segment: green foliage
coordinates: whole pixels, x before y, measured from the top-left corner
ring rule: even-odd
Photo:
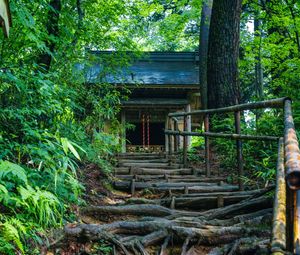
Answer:
[[[120,91],[113,85],[100,81],[92,85],[86,83],[84,72],[73,68],[79,63],[87,66],[97,60],[86,48],[104,50],[109,48],[122,51],[139,49],[133,38],[138,31],[128,20],[140,11],[128,1],[77,1],[61,1],[62,7],[58,17],[58,33],[51,33],[49,19],[53,17],[52,8],[47,0],[29,1],[11,0],[10,4],[13,18],[13,26],[10,32],[10,36],[7,40],[0,34],[1,53],[0,78],[0,201],[0,254],[34,254],[33,239],[40,240],[37,233],[51,227],[57,227],[73,215],[70,211],[71,205],[82,203],[80,197],[84,188],[77,178],[77,170],[88,161],[96,163],[105,171],[110,172],[112,154],[119,149],[117,138],[115,138],[120,126],[116,118],[119,112],[120,101],[129,93],[126,89]],[[114,70],[127,65],[131,60],[130,56],[126,57],[122,54],[115,54],[106,58],[103,72],[114,74]],[[51,56],[51,63],[48,69],[41,61],[45,54]],[[106,120],[113,124],[113,132],[104,132]],[[84,14],[80,15],[80,7]]]
[[[277,152],[278,146],[277,142],[253,141],[243,141],[243,148],[244,166],[246,175],[242,177],[245,183],[252,185],[261,185],[267,182],[274,182],[276,173]],[[255,122],[255,113],[247,112],[242,118],[242,133],[252,135],[265,135],[278,136],[282,135],[283,128],[281,112],[275,111],[268,111],[260,112],[260,118]],[[216,148],[221,160],[221,167],[230,171],[233,175],[232,169],[234,169],[237,164],[236,159],[236,141],[224,139],[216,139],[212,141],[215,148]],[[234,122],[232,116],[227,116],[223,118],[214,119],[212,124],[213,128],[218,130],[220,132],[224,131],[228,133],[234,133]]]
[[[24,184],[26,185],[27,183],[28,182],[26,173],[24,169],[18,165],[8,161],[0,161],[0,178],[1,182],[5,183],[5,185],[8,185],[8,183],[12,184],[12,182]],[[14,188],[16,187],[12,187],[10,188]]]
[[[135,18],[137,21],[136,28],[142,28],[135,36],[135,40],[139,42],[140,47],[145,51],[193,51],[197,49],[199,41],[199,30],[201,7],[202,1],[194,0],[186,1],[188,0],[179,0],[173,1],[169,0],[165,1],[160,0],[149,1],[136,0],[135,5],[138,11]]]
[[[8,39],[0,35],[1,52],[0,81],[0,254],[34,253],[30,247],[29,238],[39,240],[37,231],[43,232],[45,228],[60,226],[72,214],[68,215],[71,205],[81,203],[80,196],[84,188],[77,178],[77,169],[87,161],[97,163],[103,171],[108,172],[112,169],[114,153],[121,151],[118,137],[121,132],[120,123],[116,120],[119,113],[121,100],[126,99],[130,92],[126,88],[120,89],[106,81],[106,75],[117,75],[136,58],[141,50],[194,50],[198,47],[201,1],[195,0],[163,0],[145,1],[139,0],[127,1],[121,0],[61,1],[62,7],[58,14],[58,20],[56,24],[49,24],[53,9],[46,0],[29,1],[23,0],[11,0],[10,4],[13,18],[13,26]],[[254,80],[256,64],[260,55],[264,71],[264,88],[265,98],[288,96],[300,99],[299,80],[300,67],[298,38],[299,32],[299,3],[279,2],[267,1],[265,6],[252,1],[245,1],[246,11],[243,16],[240,70],[243,102],[259,98]],[[250,179],[258,177],[264,181],[272,180],[274,173],[276,146],[263,143],[259,144],[248,142],[243,145],[247,162],[246,168]],[[243,131],[250,134],[282,135],[282,114],[278,111],[267,111],[258,114],[260,119],[255,123],[255,113],[250,112],[245,118]],[[231,167],[235,162],[235,145],[233,141],[216,140],[216,148],[224,155],[223,162],[224,167]],[[86,81],[86,68],[95,63],[100,63],[103,68],[101,77],[93,85]],[[233,119],[225,118],[214,123],[214,128],[225,132],[232,131]],[[250,33],[244,24],[256,15],[261,21],[260,32]],[[99,59],[86,48],[97,50],[114,50],[115,52]],[[300,102],[294,101],[294,113],[296,125],[300,124]],[[193,140],[193,148],[203,148],[204,142],[201,137]],[[43,65],[41,58],[45,55],[51,56],[51,63],[49,67]],[[195,150],[190,150],[189,160],[202,160]],[[101,252],[109,252],[108,247],[100,245]],[[127,51],[136,51],[134,55],[123,54]],[[73,68],[79,64],[83,66],[82,70]],[[55,29],[57,25],[57,33],[51,33],[51,29]]]
[[[20,199],[17,200],[16,206],[21,208],[26,211],[28,215],[34,217],[38,223],[42,226],[46,227],[56,225],[62,218],[62,206],[59,200],[55,195],[50,192],[41,190],[38,188],[35,189],[30,186],[25,187],[18,187],[18,191],[20,194]]]
[[[199,155],[199,149],[197,148],[192,148],[188,150],[188,152],[187,157],[189,162],[203,162],[204,160],[203,155]]]
[[[205,141],[204,137],[192,137],[191,142],[191,147],[193,148],[197,147],[195,148],[199,148],[203,149],[205,145]]]
[[[3,237],[3,240],[0,239],[0,243],[2,241],[6,247],[2,247],[3,251],[13,248],[10,244],[11,243],[15,244],[20,251],[24,253],[24,249],[19,233],[25,234],[26,230],[22,223],[16,219],[12,218],[13,219],[8,220],[3,223],[0,224],[1,233]]]
[[[300,47],[299,43],[300,21],[299,9],[300,5],[299,1],[266,1],[263,5],[255,1],[248,0],[244,3],[247,10],[243,14],[241,40],[241,56],[240,65],[241,83],[243,94],[243,100],[247,101],[260,98],[257,91],[255,79],[256,75],[255,69],[260,60],[262,65],[263,77],[263,90],[265,99],[271,98],[288,96],[294,99],[293,107],[296,126],[300,126],[300,103],[298,99],[300,98],[299,79],[300,63],[299,59]],[[250,20],[257,19],[259,24],[255,31],[248,29]]]
[[[99,243],[94,246],[93,249],[97,252],[101,252],[101,254],[106,255],[107,255],[111,254],[112,250],[112,247],[108,245],[104,242],[103,241],[99,241]]]

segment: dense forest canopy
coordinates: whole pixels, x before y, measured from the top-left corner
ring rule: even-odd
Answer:
[[[78,179],[77,169],[86,162],[96,163],[108,173],[111,169],[111,156],[121,148],[115,136],[121,132],[118,117],[121,99],[126,99],[130,93],[127,89],[119,90],[111,84],[88,84],[85,79],[85,74],[78,71],[75,67],[77,63],[89,65],[94,59],[94,55],[90,54],[90,50],[111,50],[115,52],[106,62],[105,71],[113,73],[117,67],[129,65],[133,57],[137,58],[145,51],[198,51],[202,0],[38,0],[34,1],[22,0],[11,0],[10,5],[13,21],[9,39],[0,34],[0,98],[0,149],[1,153],[0,170],[0,254],[40,254],[36,244],[41,243],[47,228],[60,226],[75,217],[70,208],[75,204],[85,203],[79,197],[84,188]],[[245,0],[242,4],[241,11],[239,57],[238,61],[239,71],[240,102],[288,96],[294,99],[294,114],[296,125],[300,127],[300,2],[295,0]],[[277,134],[281,132],[282,126],[279,112],[273,110],[260,118],[260,126],[253,125],[254,115],[244,125],[268,134]],[[110,133],[102,132],[105,120],[110,120]],[[226,151],[232,151],[232,144],[221,144]],[[245,147],[247,152],[253,152],[254,143]],[[226,119],[222,125],[226,126],[233,123]],[[134,51],[134,55],[125,55],[125,51]],[[274,153],[274,148],[269,148],[266,153]],[[268,161],[262,168],[269,169]],[[268,154],[264,158],[272,157]]]

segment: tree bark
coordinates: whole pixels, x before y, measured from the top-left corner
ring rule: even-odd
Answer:
[[[240,21],[242,0],[215,0],[213,5],[209,37],[208,64],[207,78],[208,80],[208,108],[215,108],[233,105],[239,103],[240,96],[238,66],[240,34]]]
[[[256,60],[255,67],[255,80],[256,90],[256,94],[259,99],[259,100],[263,100],[263,76],[262,59],[261,55],[262,45],[262,39],[261,20],[259,17],[259,12],[258,10],[255,14],[254,21],[254,33],[255,37],[259,43],[259,45],[257,47],[257,51],[255,59]],[[260,4],[260,0],[258,0],[258,4]]]
[[[200,77],[199,82],[200,80],[201,94],[201,108],[203,109],[207,109],[207,69],[208,47],[209,31],[211,16],[213,0],[204,0],[202,6],[201,18],[200,33],[200,37],[199,58],[199,65],[200,69],[199,71]]]

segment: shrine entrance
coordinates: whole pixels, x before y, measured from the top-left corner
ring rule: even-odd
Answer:
[[[165,123],[160,122],[156,123],[151,123],[151,122],[143,124],[142,122],[138,123],[130,123],[134,125],[134,129],[127,130],[126,135],[127,144],[127,148],[132,151],[133,149],[135,150],[133,147],[138,147],[138,150],[157,151],[162,151],[165,146],[165,134],[164,136]],[[130,149],[131,146],[132,148]]]
[[[155,152],[159,152],[164,151],[165,147],[165,133],[164,135],[165,123],[163,122],[159,122],[152,119],[150,114],[141,114],[140,120],[135,122],[129,123],[135,126],[131,129],[127,130],[126,134],[127,146],[127,151],[131,152],[136,151]]]
[[[141,99],[133,98],[123,102],[122,105],[122,109],[120,115],[120,120],[122,124],[122,129],[120,135],[122,147],[122,153],[130,152],[161,153],[167,152],[169,148],[169,142],[170,142],[164,132],[167,127],[168,114],[173,111],[190,111],[189,101],[185,99],[179,98],[154,98],[153,94],[153,98],[149,98]],[[183,118],[179,118],[177,121],[179,130],[183,131]],[[189,117],[187,120],[187,130],[191,131],[191,123]],[[160,89],[160,94],[164,93]],[[181,140],[178,144],[182,144]],[[150,95],[149,90],[148,93]]]

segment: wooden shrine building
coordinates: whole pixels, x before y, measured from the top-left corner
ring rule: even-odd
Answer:
[[[116,84],[120,86],[126,86],[132,90],[129,100],[122,102],[122,107],[120,119],[125,127],[125,122],[132,124],[136,127],[131,130],[123,131],[121,135],[122,143],[122,152],[128,152],[139,151],[150,152],[155,151],[159,152],[168,150],[167,140],[164,134],[164,129],[167,128],[167,117],[168,113],[176,111],[191,111],[200,107],[200,95],[198,54],[195,52],[147,52],[144,57],[136,61],[129,66],[123,74],[122,81],[116,77],[110,77],[108,81]],[[101,71],[100,65],[96,65],[91,68],[90,76],[96,77]],[[197,127],[197,123],[192,123],[188,120],[187,131],[191,131],[195,127]],[[179,126],[179,130],[183,130],[183,120],[178,120]],[[109,52],[97,52],[97,54],[109,54]]]

